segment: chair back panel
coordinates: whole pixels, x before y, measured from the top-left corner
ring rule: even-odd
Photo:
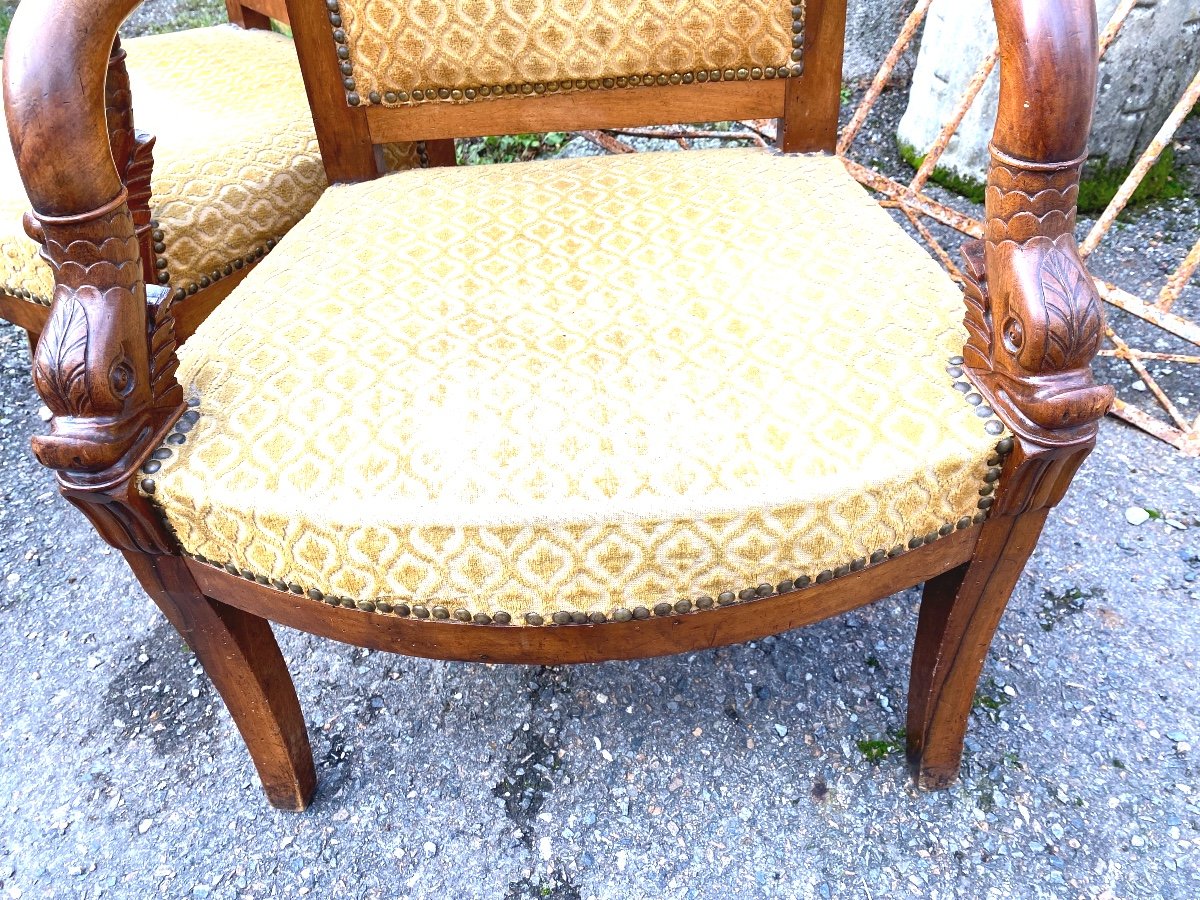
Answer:
[[[576,90],[595,90],[797,75],[801,74],[805,0],[480,0],[339,0],[333,32],[349,102],[392,106],[434,102],[457,103]]]
[[[381,170],[374,144],[511,133],[753,118],[785,118],[780,145],[787,150],[832,149],[836,131],[846,0],[286,0],[327,170],[332,181],[369,179]]]

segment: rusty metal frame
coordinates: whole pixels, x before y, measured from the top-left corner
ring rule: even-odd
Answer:
[[[999,61],[995,45],[979,64],[960,99],[912,179],[907,185],[850,158],[855,140],[889,82],[896,67],[927,17],[932,0],[918,0],[839,138],[836,151],[853,178],[881,196],[881,205],[900,211],[957,283],[963,279],[952,257],[922,220],[929,219],[974,239],[984,235],[981,221],[943,204],[924,191],[936,166]],[[1100,354],[1125,360],[1169,417],[1169,423],[1117,399],[1111,413],[1170,444],[1187,455],[1200,457],[1200,417],[1188,420],[1145,367],[1145,360],[1168,361],[1186,365],[1200,365],[1200,354],[1161,353],[1131,348],[1110,326],[1105,330],[1109,344]],[[1172,307],[1200,264],[1200,238],[1185,259],[1168,278],[1156,298],[1146,300],[1100,278],[1093,278],[1102,300],[1200,347],[1200,324],[1172,312]],[[1101,243],[1188,114],[1200,100],[1199,71],[1079,247],[1086,259]],[[584,135],[609,152],[631,152],[635,149],[619,139],[618,135],[672,139],[686,147],[690,139],[719,138],[763,144],[774,124],[756,121],[743,123],[746,131],[728,132],[682,126],[665,129],[625,129]],[[1100,56],[1105,55],[1139,0],[1121,0],[1099,38]]]

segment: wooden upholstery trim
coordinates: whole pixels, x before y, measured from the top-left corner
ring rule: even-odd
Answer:
[[[438,103],[399,108],[372,106],[365,110],[371,141],[380,143],[557,130],[570,131],[684,122],[719,121],[746,118],[774,118],[783,115],[785,87],[800,78],[644,87],[496,99],[465,104]]]
[[[806,9],[804,67],[801,77],[786,81],[785,106],[779,130],[779,147],[786,152],[833,152],[836,146],[838,125],[846,17],[846,0],[808,0]]]
[[[753,640],[795,628],[862,606],[955,568],[970,559],[983,526],[973,525],[922,547],[825,583],[732,606],[626,622],[539,627],[468,624],[454,621],[418,620],[331,606],[235,576],[219,568],[186,557],[186,563],[203,593],[246,611],[290,627],[364,647],[435,659],[550,665],[632,659],[692,651]]]

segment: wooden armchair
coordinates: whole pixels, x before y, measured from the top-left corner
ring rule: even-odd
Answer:
[[[128,187],[146,282],[167,286],[175,299],[176,336],[182,341],[319,198],[327,183],[294,49],[288,39],[271,31],[271,19],[288,22],[283,0],[228,0],[229,24],[114,42],[105,89],[115,156],[123,183]],[[26,329],[34,345],[48,318],[54,283],[51,269],[39,258],[37,243],[24,233],[21,219],[29,205],[14,158],[6,151],[0,154],[0,317]],[[452,160],[454,149],[445,142],[430,148],[409,143],[388,148],[393,169]],[[129,98],[137,95],[137,130]]]
[[[15,17],[5,59],[5,100],[11,139],[55,279],[53,311],[36,353],[33,377],[55,420],[34,451],[194,649],[229,707],[275,806],[304,808],[316,784],[303,718],[268,620],[362,646],[444,659],[553,664],[636,658],[750,640],[825,618],[924,581],[908,703],[908,757],[922,787],[944,787],[956,778],[975,685],[999,618],[1047,517],[1090,449],[1113,392],[1093,383],[1089,367],[1102,333],[1102,309],[1074,247],[1075,197],[1096,84],[1096,26],[1091,0],[994,0],[1002,47],[1002,95],[987,196],[987,237],[964,248],[970,280],[964,329],[961,290],[826,154],[835,145],[845,0],[656,0],[632,18],[601,2],[581,21],[558,2],[529,19],[497,6],[476,22],[454,7],[438,28],[418,4],[392,0],[388,16],[361,0],[288,0],[297,48],[331,188],[177,353],[170,298],[147,285],[134,190],[113,165],[103,83],[113,33],[137,0],[25,0]],[[483,134],[778,116],[781,150],[660,153],[383,174],[380,144]]]

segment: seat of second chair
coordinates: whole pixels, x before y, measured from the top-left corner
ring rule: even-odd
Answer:
[[[532,626],[607,621],[703,610],[835,578],[982,521],[1007,441],[1002,425],[961,379],[962,294],[931,258],[829,157],[721,150],[573,159],[515,165],[409,171],[330,190],[181,350],[179,376],[192,408],[145,467],[141,483],[191,556],[284,591],[388,615]]]
[[[178,299],[204,288],[263,256],[317,201],[327,182],[294,47],[289,39],[273,32],[224,25],[124,40],[137,127],[155,136],[151,210],[155,218],[155,257],[160,283],[170,283]],[[21,216],[30,208],[7,140],[0,154],[0,292],[48,306],[54,289],[51,271],[38,255],[39,248],[21,229]],[[393,169],[417,164],[412,145],[398,145],[389,149],[412,157],[390,162]]]

